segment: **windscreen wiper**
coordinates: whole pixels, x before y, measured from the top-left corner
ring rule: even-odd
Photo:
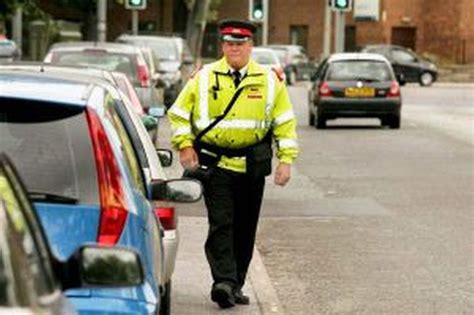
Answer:
[[[70,204],[75,204],[78,202],[78,198],[56,194],[51,193],[47,192],[37,191],[29,191],[28,193],[29,197],[32,201],[41,202],[61,203]]]

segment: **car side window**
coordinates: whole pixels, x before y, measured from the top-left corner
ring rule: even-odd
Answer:
[[[327,67],[327,62],[328,58],[325,58],[320,64],[317,69],[313,77],[315,79],[313,80],[321,79],[325,70]]]
[[[0,197],[0,306],[28,306],[35,303],[37,297],[33,286],[29,279],[33,278],[27,263],[27,255],[24,251],[21,246],[17,246],[19,242],[14,224],[7,214],[7,210],[6,201]]]
[[[43,259],[38,241],[31,229],[31,225],[25,215],[23,204],[15,191],[14,184],[8,179],[3,171],[0,174],[0,197],[3,201],[5,209],[4,214],[8,223],[8,231],[5,235],[6,241],[9,245],[10,251],[8,258],[3,255],[3,262],[10,262],[10,267],[12,272],[19,281],[23,281],[23,284],[16,285],[28,287],[28,297],[22,297],[32,302],[37,294],[38,297],[50,295],[55,289],[55,285],[50,264]]]
[[[416,57],[412,54],[403,50],[395,49],[396,50],[392,50],[392,58],[397,61],[400,62],[412,62],[416,61]]]
[[[116,130],[121,142],[121,146],[125,161],[131,173],[134,185],[141,191],[143,195],[146,195],[141,169],[136,157],[132,142],[128,135],[124,126],[118,114],[115,109],[114,100],[110,94],[107,94],[106,99],[106,110],[109,117]]]
[[[40,255],[43,269],[43,274],[47,282],[47,286],[51,289],[48,291],[53,291],[56,286],[56,281],[51,264],[51,254],[48,247],[46,235],[44,233],[39,223],[39,220],[29,200],[27,195],[23,192],[27,190],[18,179],[18,175],[9,165],[5,165],[4,170],[10,179],[10,183],[16,193],[17,199],[20,206],[23,210],[24,217],[30,228],[30,230],[36,245],[35,247]]]

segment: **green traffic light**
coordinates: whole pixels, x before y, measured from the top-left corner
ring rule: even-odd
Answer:
[[[257,9],[253,11],[253,17],[256,19],[262,19],[263,17],[263,10],[259,9]]]
[[[341,8],[345,8],[347,7],[349,3],[348,0],[336,0],[336,7]]]

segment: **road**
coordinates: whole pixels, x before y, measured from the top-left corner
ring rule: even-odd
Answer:
[[[414,86],[403,87],[402,129],[394,130],[379,127],[379,121],[368,119],[330,121],[325,131],[308,126],[306,92],[304,86],[291,88],[290,93],[299,122],[298,130],[301,154],[295,165],[292,182],[285,188],[274,187],[269,178],[257,242],[257,246],[286,314],[474,314],[474,308],[474,115],[474,98],[473,85],[461,85],[439,84],[429,88]]]

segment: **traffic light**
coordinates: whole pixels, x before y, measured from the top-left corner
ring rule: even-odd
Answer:
[[[255,22],[259,22],[263,21],[265,13],[264,2],[264,0],[249,0],[249,18],[250,20]]]
[[[340,11],[344,12],[351,11],[352,7],[352,0],[331,0],[331,8],[335,11]]]
[[[125,8],[131,10],[142,10],[146,9],[147,4],[147,0],[125,0]]]

